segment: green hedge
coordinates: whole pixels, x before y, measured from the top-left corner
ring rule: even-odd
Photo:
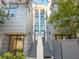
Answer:
[[[5,53],[4,54],[0,56],[0,59],[26,59],[26,58],[22,52],[17,52],[16,55],[11,54],[13,53],[7,52]]]

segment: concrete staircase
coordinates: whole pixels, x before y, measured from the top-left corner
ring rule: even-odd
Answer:
[[[30,57],[27,59],[36,59],[37,47],[37,41],[33,41],[35,42],[32,42],[31,46],[28,52],[27,57]],[[51,49],[50,51],[49,43],[44,41],[43,42],[44,54],[44,59],[51,59],[52,53]]]
[[[52,51],[50,50],[49,43],[44,41],[43,41],[44,53],[44,58],[47,58],[45,59],[50,58],[51,58],[52,54]]]
[[[30,57],[36,57],[36,53],[37,49],[36,50],[37,45],[37,41],[33,41],[35,42],[32,42],[29,50],[27,56]]]

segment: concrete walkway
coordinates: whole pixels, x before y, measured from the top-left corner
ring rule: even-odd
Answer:
[[[43,51],[43,45],[42,38],[40,37],[38,37],[37,44],[37,57],[36,55],[37,59],[44,59],[44,55],[43,53],[44,49]]]

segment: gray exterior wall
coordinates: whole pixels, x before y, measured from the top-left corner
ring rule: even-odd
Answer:
[[[53,45],[54,43],[53,47],[54,51],[53,50],[54,56],[54,58],[57,59],[79,59],[79,43],[77,39],[72,39],[74,40],[70,39],[65,39],[67,40],[54,40],[54,41]]]
[[[63,59],[79,59],[79,45],[78,40],[63,40],[62,43],[62,49],[63,55]]]
[[[1,35],[0,33],[0,52],[2,53],[8,51],[9,38],[8,36],[4,36],[6,35],[2,33]]]
[[[5,24],[0,24],[0,32],[4,33],[13,32],[26,32],[26,25],[28,18],[26,17],[27,15],[26,16],[27,11],[26,7],[20,6],[16,9],[16,13],[14,17],[10,17],[10,19],[8,20],[6,20]]]
[[[26,42],[30,41],[31,43],[32,39],[32,10],[29,11],[27,7],[26,9],[26,5],[20,5],[20,3],[17,9],[16,13],[14,17],[10,17],[10,19],[5,21],[5,24],[0,24],[0,51],[2,51],[2,49],[6,51],[8,50],[8,45],[9,41],[8,43],[9,39],[8,36],[5,35],[5,33],[25,33],[25,36],[24,43],[27,43],[25,42],[28,41]],[[25,44],[24,44],[24,50],[26,46],[27,48],[28,44],[29,43]],[[30,33],[30,34],[29,35],[29,33]],[[6,39],[6,37],[7,37],[7,38]],[[27,50],[27,49],[26,48],[26,50]]]

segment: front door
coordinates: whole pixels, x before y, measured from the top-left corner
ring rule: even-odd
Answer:
[[[37,37],[40,36],[44,39],[45,37],[45,22],[44,13],[44,9],[39,9],[41,10],[37,9],[35,11],[35,20],[34,24],[35,22],[34,27],[34,36],[36,41],[37,39]]]

